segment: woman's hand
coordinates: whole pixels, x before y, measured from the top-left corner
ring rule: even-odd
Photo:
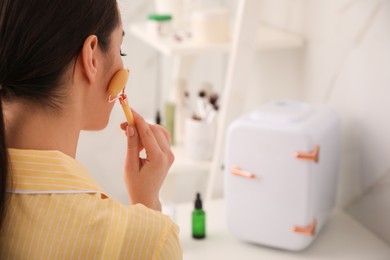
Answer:
[[[130,198],[132,204],[140,203],[152,209],[161,211],[161,204],[159,198],[159,193],[164,180],[168,171],[174,160],[174,156],[170,147],[170,137],[168,131],[160,125],[153,125],[149,124],[139,115],[133,110],[135,126],[128,126],[127,123],[122,123],[121,128],[126,131],[128,142],[124,169],[125,174],[124,179]],[[145,148],[146,155],[146,159],[140,158],[139,152]]]

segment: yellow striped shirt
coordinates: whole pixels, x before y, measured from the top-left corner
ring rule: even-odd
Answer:
[[[0,259],[182,259],[182,254],[178,236],[178,227],[166,216],[156,211],[149,209],[142,205],[126,206],[108,197],[101,187],[93,180],[82,165],[72,158],[58,151],[47,151],[8,149],[10,156],[10,170],[11,182],[8,190],[10,197],[4,226],[0,234]]]

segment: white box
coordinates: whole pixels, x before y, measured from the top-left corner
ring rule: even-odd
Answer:
[[[225,190],[227,213],[227,222],[229,230],[240,239],[258,244],[290,250],[301,250],[307,247],[315,238],[325,223],[328,216],[335,204],[339,164],[339,153],[340,125],[336,114],[326,107],[312,106],[304,103],[284,102],[274,102],[263,106],[259,109],[234,121],[228,128],[225,159]]]

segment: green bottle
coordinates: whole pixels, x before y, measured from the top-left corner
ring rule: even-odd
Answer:
[[[206,234],[206,215],[203,209],[202,208],[202,202],[200,197],[200,193],[197,193],[196,196],[195,204],[195,208],[193,212],[192,213],[192,234],[193,238],[197,239],[201,239],[205,238]]]

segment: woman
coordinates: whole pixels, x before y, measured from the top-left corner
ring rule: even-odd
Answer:
[[[124,177],[132,206],[125,206],[110,198],[75,159],[78,138],[81,130],[100,130],[106,126],[113,106],[108,100],[107,86],[115,73],[123,67],[120,45],[124,36],[116,0],[0,0],[0,93],[1,97],[0,140],[0,208],[1,212],[0,253],[2,259],[156,259],[181,259],[181,251],[178,239],[178,228],[170,219],[162,214],[158,194],[163,181],[173,160],[167,132],[161,127],[148,124],[135,112],[135,126],[120,125],[126,132],[128,143],[124,172]],[[145,149],[147,153],[146,161],[139,158],[139,149]]]

